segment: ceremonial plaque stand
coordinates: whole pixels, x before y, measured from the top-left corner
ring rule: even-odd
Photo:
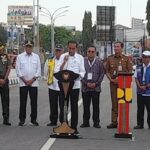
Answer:
[[[54,75],[58,81],[59,87],[60,87],[60,91],[63,93],[64,101],[64,120],[62,124],[60,126],[53,128],[53,131],[54,133],[50,135],[50,137],[55,138],[66,138],[75,139],[79,138],[79,135],[75,133],[75,129],[73,129],[68,125],[67,114],[68,116],[67,100],[69,96],[70,91],[73,87],[74,83],[74,80],[78,78],[79,76],[79,75],[71,71],[67,70],[61,70],[63,71],[59,71],[59,72],[54,74]]]
[[[132,78],[132,73],[120,72],[118,72],[118,85],[117,92],[118,108],[118,130],[116,134],[115,135],[116,138],[132,138],[132,134],[130,130],[129,121],[129,108],[130,104],[132,101],[132,90],[131,86]]]

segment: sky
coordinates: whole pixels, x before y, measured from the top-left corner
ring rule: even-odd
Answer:
[[[147,0],[39,0],[40,5],[43,7],[47,8],[50,12],[52,15],[55,10],[56,10],[61,7],[65,6],[69,6],[67,9],[68,10],[65,14],[65,16],[60,17],[55,20],[55,25],[58,26],[75,26],[77,31],[78,30],[82,31],[82,21],[84,16],[84,12],[87,11],[91,11],[92,15],[92,19],[93,25],[96,21],[96,7],[97,5],[102,6],[115,6],[116,8],[116,19],[115,23],[117,24],[121,24],[126,26],[131,27],[131,17],[142,19],[146,19],[146,15],[145,11],[146,11]],[[0,21],[1,22],[7,22],[7,16],[8,6],[11,5],[33,5],[33,0],[3,0],[5,1],[1,1]],[[50,18],[45,17],[40,15],[39,17],[40,23],[46,24],[50,24]],[[64,10],[66,10],[65,9],[61,9],[58,13]]]

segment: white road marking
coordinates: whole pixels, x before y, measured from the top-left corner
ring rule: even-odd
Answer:
[[[50,148],[53,144],[55,142],[56,138],[49,138],[46,143],[45,143],[41,149],[42,150],[49,150]]]
[[[54,143],[56,139],[57,138],[49,138],[46,143],[45,143],[41,149],[42,150],[50,150],[51,147]],[[82,103],[82,100],[81,98],[78,102],[78,106],[79,108]],[[71,112],[69,112],[68,115],[68,120],[72,119],[71,118]]]

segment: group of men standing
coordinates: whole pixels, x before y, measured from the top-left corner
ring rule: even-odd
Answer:
[[[128,57],[122,54],[122,50],[123,46],[121,42],[116,42],[114,45],[115,55],[109,56],[105,68],[102,62],[96,55],[96,47],[92,45],[87,48],[87,56],[83,58],[77,51],[77,43],[74,41],[68,41],[68,52],[61,55],[58,62],[55,63],[55,68],[53,71],[53,73],[64,69],[72,71],[75,73],[79,74],[79,78],[75,80],[75,83],[72,90],[71,90],[69,95],[71,107],[71,127],[77,131],[78,117],[78,107],[79,91],[81,87],[82,98],[83,100],[83,122],[80,126],[81,128],[90,127],[90,122],[89,122],[91,114],[90,111],[91,100],[93,107],[93,116],[92,114],[93,122],[93,127],[97,128],[101,128],[100,121],[100,107],[99,109],[100,100],[101,84],[104,76],[105,70],[107,75],[107,76],[110,81],[111,94],[112,100],[112,123],[106,127],[109,128],[117,128],[118,103],[117,102],[117,80],[118,64],[121,63],[122,71],[132,72],[132,63],[130,62]],[[57,125],[58,113],[58,105],[52,96],[49,95],[50,101],[50,108],[54,103],[56,109],[50,109],[50,123],[47,125],[53,126]],[[61,106],[63,99],[61,99],[61,90],[60,95],[56,97],[57,103],[59,99],[60,109],[60,124],[63,120],[61,116],[63,116],[63,107]],[[51,74],[48,71],[53,69],[48,68],[48,63],[46,63],[45,66],[46,69],[45,74]],[[58,81],[54,78],[53,86],[57,84],[58,88]],[[58,51],[57,47],[54,51]],[[49,85],[49,91],[51,89]],[[55,90],[54,92],[59,92]],[[114,75],[115,72],[115,77]],[[49,94],[50,95],[50,91]]]
[[[77,54],[77,43],[73,41],[72,42],[74,43],[68,43],[68,52],[60,56],[60,60],[56,68],[57,72],[59,70],[66,69],[70,70],[76,73],[80,74],[81,86],[81,90],[83,102],[83,123],[79,126],[82,128],[86,127],[90,127],[90,122],[89,122],[91,114],[90,111],[90,105],[92,100],[93,110],[93,127],[97,128],[101,128],[100,122],[100,118],[99,113],[100,115],[99,105],[100,101],[101,83],[103,79],[105,72],[110,82],[110,92],[112,104],[111,119],[111,123],[106,127],[109,129],[113,128],[117,128],[118,122],[118,109],[117,92],[118,84],[117,73],[120,71],[130,73],[132,73],[133,70],[132,65],[130,58],[123,54],[123,48],[124,46],[122,42],[115,42],[114,45],[114,52],[116,53],[108,57],[105,66],[102,62],[96,55],[96,48],[92,45],[87,48],[87,57],[83,58],[82,57],[81,55]],[[80,87],[78,83],[78,88],[76,89],[73,88],[70,94],[71,112],[72,116],[71,117],[71,127],[77,129],[78,111],[77,103],[78,101],[79,91]],[[142,121],[143,119],[144,113],[141,113],[144,111],[144,107],[140,113],[139,112],[139,107],[138,110],[137,116],[142,115]],[[148,73],[147,82],[147,90],[149,90],[149,75]],[[57,119],[55,119],[55,124],[51,123],[48,125],[56,125]],[[143,123],[142,126],[138,126],[134,128],[136,129],[143,127]],[[63,116],[63,110],[62,111],[60,110],[60,115]],[[149,52],[148,50],[147,58],[150,58]],[[149,106],[146,105],[148,112],[150,112],[149,110]],[[145,58],[144,52],[141,58]],[[147,63],[150,64],[150,60],[147,59]],[[148,116],[148,126],[150,119],[148,114]],[[137,120],[139,120],[139,117],[137,117]],[[62,106],[60,109],[64,109],[63,108]],[[50,121],[53,122],[52,118]],[[63,118],[62,121],[60,118],[60,122],[62,122]],[[134,75],[134,76],[136,80],[136,76]],[[59,101],[61,99],[61,95],[60,97]],[[57,112],[57,117],[58,115],[58,110]],[[79,57],[76,56],[79,55]],[[136,75],[136,70],[135,73]],[[75,84],[76,86],[76,81]]]
[[[58,117],[61,124],[64,120],[64,98],[58,84],[58,80],[54,77],[54,73],[58,72],[62,70],[69,70],[79,75],[79,76],[75,81],[73,87],[70,91],[68,98],[67,96],[68,106],[70,102],[71,114],[71,122],[70,126],[78,132],[77,128],[78,122],[78,104],[80,89],[82,94],[83,104],[83,123],[79,126],[82,128],[91,126],[89,121],[91,115],[90,110],[91,100],[93,107],[93,127],[97,128],[101,128],[100,121],[100,107],[99,109],[100,99],[101,85],[105,72],[110,82],[110,91],[112,103],[111,122],[106,128],[117,128],[118,122],[118,113],[117,90],[118,84],[117,75],[118,71],[128,72],[132,72],[132,63],[127,56],[122,53],[123,47],[123,43],[119,42],[114,42],[114,52],[116,53],[108,57],[105,66],[103,63],[96,55],[96,47],[92,45],[87,48],[87,56],[85,57],[79,54],[77,49],[78,45],[75,41],[69,41],[67,46],[68,52],[63,53],[64,49],[61,45],[57,45],[55,49],[55,53],[50,55],[46,61],[44,67],[44,75],[47,80],[48,88],[49,99],[50,109],[50,121],[46,126],[56,126],[58,122]],[[38,91],[39,81],[38,79],[41,75],[41,65],[39,56],[33,52],[33,41],[26,41],[25,46],[25,51],[17,56],[16,67],[17,76],[19,77],[20,83],[19,91],[20,97],[19,126],[23,126],[25,124],[26,114],[26,108],[28,92],[30,97],[31,103],[31,122],[34,126],[38,126],[37,117],[37,105]],[[3,112],[3,124],[7,125],[11,125],[9,121],[9,87],[8,76],[10,71],[11,65],[9,60],[6,55],[3,51],[3,45],[0,45],[0,89]],[[143,115],[144,105],[141,110],[141,101],[144,99],[144,103],[146,106],[148,113],[148,124],[150,127],[150,103],[148,100],[150,96],[150,75],[149,69],[144,69],[148,72],[144,71],[139,75],[136,70],[134,75],[138,89],[140,88],[144,94],[138,93],[138,126],[135,127],[135,129],[143,128]],[[142,58],[149,58],[147,61],[143,61],[144,67],[150,68],[150,52],[143,53]],[[142,75],[142,80],[138,77]],[[143,96],[149,96],[144,98],[143,97]],[[60,108],[60,114],[58,113]],[[138,82],[139,78],[141,80]]]

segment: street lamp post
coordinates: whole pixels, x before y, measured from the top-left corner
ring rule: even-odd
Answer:
[[[37,53],[39,53],[39,46],[40,48],[39,41],[39,0],[37,0],[37,4],[35,6],[35,0],[33,0],[33,14],[34,28],[34,51]],[[35,13],[35,9],[36,11],[36,16]],[[35,8],[36,6],[36,10]]]
[[[127,53],[127,40],[126,29],[124,27],[124,42],[125,54]]]
[[[70,7],[68,6],[61,7],[57,9],[51,14],[51,13],[47,8],[43,7],[40,6],[40,9],[43,9],[47,11],[47,13],[46,13],[42,11],[44,14],[47,14],[43,16],[45,16],[50,18],[51,24],[51,52],[54,53],[55,42],[54,39],[54,26],[55,20],[59,17],[65,16],[61,14],[66,13],[64,12],[69,11],[67,10],[61,11],[60,13],[56,14],[59,10],[64,9]]]
[[[143,48],[142,51],[145,51],[147,48],[147,42],[146,29],[146,24],[147,20],[142,20],[143,22],[143,29],[144,29],[143,33],[144,31],[143,36],[143,45],[142,43]]]
[[[38,48],[38,53],[39,51],[39,0],[37,0],[37,41],[36,45],[37,43],[36,47]]]
[[[144,27],[143,40],[143,51],[145,51],[145,27]]]
[[[54,23],[52,17],[51,19],[51,51],[53,54],[55,45],[54,34]]]

